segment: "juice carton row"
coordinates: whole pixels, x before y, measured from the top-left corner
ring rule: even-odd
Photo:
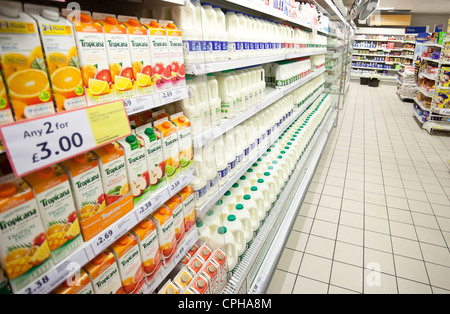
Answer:
[[[192,166],[192,141],[190,135],[190,122],[180,113],[172,116],[170,120],[161,113],[154,125],[147,124],[125,139],[102,147],[26,176],[0,185],[0,255],[2,259],[2,266],[15,289],[19,290],[37,276],[47,271],[53,264],[57,264],[77,249],[85,241],[89,240],[155,193],[187,172]],[[194,191],[189,187],[176,202],[167,204],[174,212],[177,240],[195,224]]]
[[[199,243],[195,244],[183,258],[179,265],[175,269],[176,274],[169,279],[159,290],[158,294],[218,294],[223,290],[227,282],[227,258],[225,252],[219,249],[213,251],[208,245]]]
[[[58,294],[141,294],[145,284],[149,284],[153,281],[164,265],[173,260],[179,242],[184,238],[186,226],[183,221],[183,211],[189,201],[185,200],[187,195],[192,195],[192,191],[189,186],[169,200],[153,214],[141,222],[107,249],[98,255],[86,265],[82,269],[79,276],[74,278],[69,278],[52,292]]]
[[[181,31],[170,21],[160,21],[145,19],[139,21],[137,17],[85,12],[75,14],[71,11],[64,10],[60,12],[56,8],[27,4],[23,5],[18,2],[3,1],[0,10],[0,18],[2,38],[0,49],[2,76],[0,80],[0,100],[2,104],[0,112],[0,125],[20,120],[38,117],[112,101],[118,99],[124,99],[151,94],[155,91],[165,91],[172,88],[185,86],[183,48]]]
[[[269,216],[281,193],[288,183],[297,163],[305,152],[318,128],[323,120],[331,104],[330,98],[326,97],[315,101],[274,143],[221,198],[197,225],[200,234],[199,239],[206,242],[213,250],[217,249],[226,250],[227,254],[227,269],[233,274],[235,268],[243,258]]]

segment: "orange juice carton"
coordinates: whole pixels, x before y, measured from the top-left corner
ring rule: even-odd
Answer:
[[[228,280],[227,277],[227,262],[225,253],[222,250],[218,249],[213,252],[211,261],[217,266],[218,272],[218,292],[223,291],[223,290],[226,285]]]
[[[169,279],[163,287],[162,287],[158,293],[159,294],[179,294],[179,288],[170,280]]]
[[[106,207],[106,202],[99,168],[97,158],[90,153],[84,153],[61,163],[61,166],[68,175],[74,197],[76,210],[81,222],[103,211]]]
[[[179,289],[181,291],[190,284],[190,283],[193,279],[194,278],[192,274],[188,271],[186,267],[183,267],[174,278],[173,281],[174,283]]]
[[[137,96],[148,95],[154,93],[154,83],[150,50],[150,43],[147,28],[141,24],[135,17],[122,16],[118,16],[118,20],[128,29],[128,36],[131,55],[132,67],[135,80],[136,92]]]
[[[184,174],[193,168],[193,144],[191,128],[191,124],[188,118],[181,113],[174,114],[170,118],[172,122],[176,125],[177,129],[180,157],[181,173]]]
[[[0,33],[2,36],[0,47],[1,67],[4,80],[6,84],[10,102],[14,112],[16,120],[30,119],[55,113],[54,105],[51,92],[50,84],[36,21],[29,15],[22,11],[22,4],[17,2],[2,1],[0,12]]]
[[[0,74],[0,125],[8,124],[14,122],[14,119],[9,100],[8,95],[7,97],[6,87],[3,80],[2,76]],[[3,146],[0,139],[0,152],[3,152],[4,150]]]
[[[111,205],[129,193],[130,191],[125,160],[123,149],[118,143],[114,142],[94,150],[99,165],[103,186],[105,200],[107,206]]]
[[[162,265],[161,260],[161,253],[159,247],[158,236],[155,223],[149,218],[146,218],[133,229],[132,232],[134,234],[138,241],[145,278],[148,285],[153,280],[158,273]]]
[[[187,254],[185,256],[184,255],[182,259],[181,259],[179,264],[182,265],[187,265],[189,262],[191,256]]]
[[[192,257],[197,253],[199,246],[196,244],[194,244],[190,249],[187,254],[188,255],[191,257]]]
[[[128,232],[113,244],[110,248],[114,255],[117,261],[122,284],[125,294],[139,294],[145,282],[144,277],[144,272],[140,254],[138,241],[132,232]]]
[[[124,293],[117,263],[114,255],[110,250],[105,250],[97,256],[84,267],[89,276],[93,286],[95,294],[124,294]]]
[[[210,292],[211,294],[215,294],[219,293],[219,289],[218,291],[219,285],[218,272],[218,268],[213,261],[208,261],[205,265],[201,273],[201,274],[204,278],[208,278],[208,281],[210,285]]]
[[[128,175],[128,179],[135,205],[139,204],[149,196],[151,192],[150,188],[149,175],[147,163],[145,145],[143,139],[137,135],[132,135],[119,141],[125,153],[125,157]]]
[[[66,15],[70,22],[74,25],[79,61],[85,94],[87,99],[88,105],[94,105],[109,102],[114,100],[114,96],[112,86],[112,77],[109,67],[106,43],[102,25],[91,18],[90,13],[85,11],[78,14]],[[63,10],[63,15],[71,13]]]
[[[80,274],[75,275],[71,278],[65,281],[53,291],[53,294],[64,294],[85,295],[89,295],[94,294],[94,289],[91,281],[89,276],[84,269],[80,269]]]
[[[158,236],[159,246],[163,262],[167,265],[172,259],[175,254],[177,247],[177,243],[175,233],[174,222],[172,213],[167,206],[164,205],[161,207],[150,216],[154,223],[158,232]]]
[[[22,179],[16,179],[14,181],[0,185],[0,249],[1,265],[8,278],[13,291],[17,291],[22,289],[36,280],[52,267],[51,257],[51,253],[36,201],[32,190],[28,184]]]
[[[188,287],[192,290],[199,294],[210,294],[209,279],[201,275],[197,275]]]
[[[185,232],[188,233],[196,224],[195,207],[194,196],[194,192],[191,186],[186,186],[186,187],[179,191],[178,195],[182,197],[183,201],[183,210],[184,216]]]
[[[169,45],[167,35],[167,30],[160,25],[156,20],[146,19],[141,19],[141,23],[145,25],[148,29],[153,73],[155,85],[155,90],[158,92],[168,90],[172,88],[172,68],[170,58]]]
[[[162,140],[163,146],[163,151],[165,166],[165,171],[168,184],[172,183],[180,177],[180,157],[178,143],[178,138],[177,129],[174,124],[170,122],[167,118],[160,119],[162,120],[155,121],[154,125],[160,136]]]
[[[167,118],[167,120],[170,116],[166,113],[165,109],[161,109],[152,113],[152,120],[155,121],[160,120],[164,118]]]
[[[155,132],[154,128],[150,125],[144,125],[143,128],[138,128],[136,131],[139,136],[144,140],[146,153],[147,153],[147,164],[148,168],[149,178],[150,187],[151,191],[157,191],[161,189],[166,186],[167,182],[165,172],[165,167],[163,151],[162,143],[159,132]]]
[[[75,36],[70,22],[66,19],[60,16],[57,8],[28,4],[24,4],[24,9],[28,13],[37,21],[44,52],[45,60],[47,65],[51,83],[54,101],[58,112],[73,110],[87,106],[76,45]]]
[[[174,88],[186,86],[185,72],[184,57],[184,48],[183,44],[182,33],[172,21],[168,21],[160,20],[159,22],[167,31],[168,40],[169,44],[169,51],[171,66],[171,74],[172,84]]]
[[[33,173],[24,178],[33,189],[42,220],[48,243],[54,263],[58,263],[67,257],[79,247],[83,244],[83,240],[79,223],[69,182],[68,177],[61,167],[55,165]]]
[[[167,201],[166,200],[165,204],[172,212],[174,223],[176,239],[178,243],[184,238],[185,232],[184,219],[183,206],[183,202],[182,198],[178,195],[175,195]]]
[[[128,37],[128,32],[126,26],[119,22],[114,15],[93,12],[93,18],[102,25],[105,37],[109,65],[109,69],[111,74],[113,92],[116,99],[124,99],[131,98],[136,96],[135,81],[132,65],[130,47]]]
[[[196,275],[200,272],[204,265],[204,263],[201,259],[196,256],[194,256],[189,262],[187,266],[188,270],[195,276]]]
[[[200,246],[197,252],[196,256],[200,258],[205,262],[207,262],[210,258],[211,257],[213,252],[212,251],[206,244],[205,242],[204,244]]]

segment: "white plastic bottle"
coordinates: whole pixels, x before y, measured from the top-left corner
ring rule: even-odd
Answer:
[[[241,201],[241,203],[245,209],[249,212],[251,220],[251,225],[254,236],[257,232],[260,226],[260,222],[258,214],[258,205],[255,200],[254,200],[250,194],[246,194]]]
[[[237,170],[241,169],[244,163],[245,149],[246,143],[245,139],[246,137],[245,132],[245,128],[241,125],[237,125],[234,129],[234,142],[236,154],[236,168]]]
[[[193,181],[191,181],[190,185],[194,191],[194,200],[196,208],[200,208],[208,199],[207,194],[208,189],[207,188],[207,182],[201,174],[201,168],[203,163],[201,151],[194,150],[193,167],[194,173],[194,177]]]
[[[202,114],[202,126],[203,132],[208,132],[211,127],[211,114],[209,102],[208,91],[208,83],[206,78],[201,76],[196,76],[193,80],[197,87],[198,92],[198,96],[197,98],[199,103],[197,105]]]
[[[191,123],[191,128],[192,136],[195,137],[202,134],[203,130],[203,115],[200,106],[199,107],[200,102],[200,98],[199,91],[196,85],[191,76],[187,75],[186,78],[187,87],[189,91],[190,97],[181,101],[181,108],[183,112],[190,121]]]
[[[237,70],[231,70],[231,74],[233,78],[234,84],[234,96],[236,101],[235,108],[235,115],[237,115],[241,112],[243,111],[242,100],[243,93],[242,92],[242,86],[240,78],[236,71]]]
[[[237,202],[235,198],[231,193],[231,191],[227,191],[222,197],[221,199],[223,203],[222,204],[222,217],[226,218],[236,206]]]
[[[221,106],[221,100],[219,96],[219,88],[217,79],[212,72],[207,75],[208,83],[208,89],[209,99],[211,118],[211,123],[212,127],[214,127],[220,125],[222,117]]]
[[[203,223],[210,229],[211,234],[213,234],[221,225],[222,227],[223,222],[219,214],[220,213],[217,213],[213,210],[209,210],[206,215],[203,219]]]
[[[238,260],[238,255],[236,250],[235,241],[233,234],[226,229],[228,228],[221,226],[211,237],[209,243],[210,248],[214,251],[220,248],[226,254],[228,271],[232,271],[236,267]]]
[[[249,168],[245,174],[244,173],[245,178],[249,181],[251,186],[254,186],[259,178],[253,168]]]
[[[232,129],[225,133],[224,138],[226,153],[226,158],[228,165],[228,176],[230,177],[234,175],[237,170],[236,165],[237,167],[237,157],[235,144],[234,129]]]
[[[248,41],[246,35],[246,30],[248,26],[247,24],[247,20],[242,12],[239,11],[235,13],[238,18],[239,28],[240,29],[239,34],[239,38],[241,51],[239,57],[240,58],[247,58],[249,57],[248,53],[248,49],[245,48],[248,46]]]
[[[241,204],[237,204],[233,210],[232,210],[230,215],[234,215],[241,223],[243,228],[245,242],[248,246],[250,245],[253,238],[252,220],[249,211]]]
[[[222,118],[229,119],[233,118],[236,114],[236,94],[234,78],[231,73],[232,72],[228,70],[222,72],[218,78],[219,91],[219,95],[221,100],[221,104]]]
[[[205,225],[203,221],[202,220],[198,220],[196,224],[198,229],[199,239],[208,243],[211,237],[211,231],[209,227]]]
[[[226,18],[226,27],[228,42],[228,54],[230,59],[236,59],[240,58],[241,51],[240,49],[239,42],[240,38],[239,33],[239,20],[234,10],[228,10],[225,16]]]
[[[207,143],[202,149],[203,151],[203,163],[200,171],[203,178],[207,183],[207,198],[213,197],[218,190],[219,185],[218,184],[218,170],[216,166],[215,149],[214,142]]]
[[[266,211],[269,209],[265,204],[264,197],[263,193],[259,190],[257,186],[252,186],[250,193],[252,199],[256,202],[257,206],[258,219],[260,224],[262,223],[266,215]]]
[[[228,37],[226,29],[226,22],[225,15],[219,6],[213,4],[213,8],[216,12],[217,20],[217,27],[216,29],[217,33],[217,37],[220,43],[220,59],[218,60],[227,60],[228,58]]]
[[[243,226],[241,222],[242,221],[239,221],[235,215],[232,214],[227,217],[228,218],[224,221],[223,226],[227,228],[228,232],[232,233],[235,241],[235,245],[238,257],[238,260],[241,260],[242,256],[246,250],[246,242],[244,236]]]
[[[233,196],[235,201],[238,203],[242,200],[243,196],[245,195],[243,187],[241,187],[239,183],[234,183],[230,189],[231,195],[232,196]]]
[[[223,135],[221,135],[214,141],[215,147],[215,155],[217,171],[218,178],[218,182],[219,186],[223,186],[228,180],[228,176],[229,172],[228,167],[228,161],[227,157],[225,144]]]
[[[210,53],[204,56],[206,61],[218,61],[221,59],[220,42],[218,35],[218,23],[217,12],[213,8],[212,3],[203,3],[203,7],[205,11],[206,21],[206,25],[203,25],[204,35],[209,42],[210,49]]]

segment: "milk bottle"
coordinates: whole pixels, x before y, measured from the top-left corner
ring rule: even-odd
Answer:
[[[184,55],[185,62],[193,64],[204,62],[204,56],[201,45],[203,40],[201,31],[200,16],[197,16],[197,12],[196,8],[191,1],[187,0],[185,6],[172,6],[172,18],[174,22],[181,30],[183,35]]]
[[[236,152],[236,164],[237,170],[241,169],[244,163],[245,147],[246,144],[245,139],[245,129],[243,126],[239,125],[234,128],[234,140]]]
[[[241,31],[238,33],[240,38],[239,39],[239,46],[241,49],[240,58],[247,58],[249,57],[248,48],[248,41],[245,35],[245,30],[246,30],[248,26],[247,24],[247,20],[242,12],[236,12],[236,15],[238,19],[238,24]]]
[[[208,191],[207,194],[207,198],[211,198],[218,190],[218,172],[216,166],[215,150],[215,146],[213,142],[206,144],[203,148],[203,164],[200,170],[202,176],[207,183],[207,187]]]
[[[236,199],[231,193],[231,191],[227,191],[221,198],[222,204],[221,211],[222,209],[222,218],[225,220],[228,215],[233,211],[237,203]]]
[[[250,215],[251,221],[251,226],[253,234],[256,236],[257,230],[258,230],[260,226],[260,222],[258,214],[258,206],[256,202],[252,197],[250,194],[246,194],[241,201],[241,203],[246,210],[247,210]]]
[[[213,9],[216,11],[217,21],[216,35],[218,40],[219,40],[220,46],[220,56],[219,60],[227,60],[228,58],[228,37],[226,29],[226,20],[225,15],[219,6],[213,5]]]
[[[194,179],[190,184],[194,191],[195,208],[200,208],[206,201],[208,199],[207,194],[207,182],[201,174],[202,160],[202,156],[201,151],[194,151],[194,160],[193,164],[194,172]]]
[[[250,94],[249,96],[250,91],[250,87],[247,81],[247,77],[246,73],[244,69],[240,69],[236,71],[236,73],[240,81],[241,91],[241,103],[242,111],[243,111],[247,110],[250,106]]]
[[[199,238],[199,239],[208,243],[211,237],[211,233],[210,229],[207,225],[206,226],[202,220],[198,220],[196,224],[198,230]]]
[[[221,107],[221,100],[219,96],[219,87],[217,79],[212,72],[207,75],[208,90],[209,98],[211,124],[213,128],[214,127],[220,125],[222,116]]]
[[[225,141],[226,157],[228,165],[228,176],[233,176],[237,169],[236,168],[236,159],[237,161],[236,155],[237,157],[236,152],[234,133],[234,129],[232,129],[227,132],[226,133],[224,137]]]
[[[211,234],[213,234],[222,224],[223,223],[221,218],[220,215],[213,210],[209,210],[206,215],[203,219],[203,223],[207,226],[209,227]]]
[[[220,45],[219,41],[217,37],[217,26],[218,28],[217,19],[217,14],[210,3],[203,3],[203,7],[205,12],[206,20],[205,18],[206,25],[202,25],[204,31],[203,37],[204,35],[204,41],[208,41],[209,51],[205,52],[205,58],[206,62],[216,61],[220,60]]]
[[[228,54],[230,59],[236,59],[241,58],[241,53],[242,51],[240,42],[240,37],[239,35],[241,31],[239,28],[239,19],[234,10],[228,10],[226,14],[226,28],[228,40]]]
[[[258,219],[261,225],[266,215],[266,211],[268,211],[270,207],[269,208],[270,204],[267,204],[267,208],[266,206],[263,193],[259,190],[257,186],[252,186],[250,194],[252,199],[256,202],[257,206]]]
[[[235,215],[229,215],[223,225],[223,226],[227,228],[228,232],[232,232],[234,239],[239,262],[240,261],[246,249],[246,242],[244,236],[243,226],[241,222],[242,221],[239,221]]]
[[[237,220],[239,220],[242,226],[242,229],[244,233],[244,240],[248,249],[249,245],[250,247],[253,237],[252,220],[249,211],[241,204],[237,204],[233,210],[232,210],[230,215],[231,215],[235,216]]]
[[[239,114],[240,112],[244,111],[242,104],[242,100],[243,92],[240,78],[239,77],[236,72],[236,70],[231,70],[231,74],[234,80],[234,87],[236,103],[235,108],[235,115]]]
[[[248,181],[250,182],[251,186],[254,186],[259,178],[253,168],[249,168],[251,169],[248,169],[244,176],[245,176]]]
[[[211,114],[209,104],[208,89],[208,85],[206,77],[200,77],[196,76],[193,80],[197,87],[199,98],[198,96],[198,101],[200,101],[199,108],[202,114],[202,118],[203,132],[208,131],[211,127]]]
[[[219,186],[222,186],[227,182],[228,178],[228,164],[226,156],[226,151],[224,139],[223,135],[221,135],[214,141],[215,149],[216,166],[217,168],[218,182]]]
[[[200,100],[200,92],[197,84],[193,80],[191,76],[186,76],[187,87],[188,87],[190,98],[185,99],[181,101],[181,108],[183,112],[186,116],[191,122],[191,126],[192,136],[195,137],[199,135],[204,131],[203,126],[203,119],[204,113],[202,109],[202,104]]]
[[[221,101],[222,118],[227,119],[231,119],[236,115],[235,111],[236,103],[236,92],[234,78],[229,70],[222,72],[218,79],[219,89],[219,94]]]
[[[252,186],[252,185],[250,181],[246,176],[241,176],[238,182],[238,183],[241,187],[243,190],[245,194],[249,193]]]
[[[234,185],[233,183],[231,190],[230,188],[231,196],[234,197],[235,201],[238,203],[242,200],[243,196],[245,195],[243,187],[241,187],[239,183],[235,183]]]
[[[211,237],[209,243],[210,248],[214,251],[220,249],[226,253],[228,271],[234,270],[238,261],[238,257],[235,244],[235,240],[233,234],[226,229],[228,228],[221,226]]]

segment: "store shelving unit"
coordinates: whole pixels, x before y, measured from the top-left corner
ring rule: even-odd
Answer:
[[[328,82],[323,86],[318,87],[301,107],[294,111],[283,128],[272,134],[266,146],[262,148],[244,164],[236,174],[197,210],[196,215],[200,219],[217,201],[250,167],[309,106],[326,94],[332,98],[332,106],[314,136],[308,149],[300,160],[264,227],[258,235],[226,287],[224,293],[235,292],[254,293],[264,292],[257,286],[261,281],[262,275],[274,273],[279,254],[277,245],[286,242],[289,229],[280,226],[291,226],[319,161],[323,150],[332,129],[338,117],[338,109],[349,86],[351,51],[350,25],[331,0],[308,1],[317,6],[319,10],[331,20],[331,26],[328,30],[319,25],[307,25],[301,21],[287,16],[279,11],[248,0],[211,0],[212,4],[218,4],[224,9],[239,9],[250,14],[289,24],[328,37],[330,46],[309,48],[299,53],[290,53],[274,56],[264,56],[244,59],[194,64],[186,64],[186,74],[197,76],[238,68],[254,66],[272,62],[328,54],[333,62],[332,69],[321,68],[284,89],[266,88],[266,97],[262,102],[239,114],[236,118],[222,121],[220,125],[194,138],[193,143],[194,148],[200,148],[318,76],[328,74]],[[51,293],[58,285],[78,272],[81,268],[152,213],[183,188],[192,182],[195,175],[193,171],[189,171],[139,204],[117,221],[100,232],[92,239],[86,242],[68,257],[23,289],[13,292],[20,294],[40,294]],[[123,100],[125,114],[128,116],[170,104],[190,97],[189,87],[182,87],[146,96]],[[187,252],[198,239],[197,229],[193,228],[178,245],[172,261],[162,269],[153,281],[145,287],[143,293],[154,293],[157,288],[166,281],[168,276]],[[117,11],[125,5],[119,1],[112,1],[110,10],[131,15],[149,7],[159,7],[185,5],[185,0],[144,0],[126,6],[123,11]],[[81,0],[81,6],[91,11],[97,8],[97,3]],[[111,133],[114,125],[110,125]],[[118,139],[112,138],[110,142]]]

